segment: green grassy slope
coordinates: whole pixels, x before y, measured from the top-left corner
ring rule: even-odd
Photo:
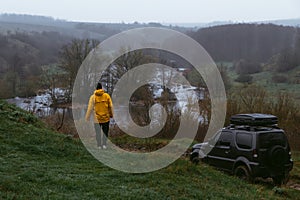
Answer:
[[[5,103],[0,100],[0,199],[280,199],[284,198],[293,199],[300,198],[300,191],[286,187],[276,188],[271,184],[249,184],[218,171],[204,164],[194,166],[185,158],[180,159],[171,165],[159,171],[145,174],[127,174],[106,167],[91,156],[83,146],[80,140],[56,133],[48,129],[33,116]]]
[[[253,78],[253,83],[254,83],[263,87],[271,94],[275,95],[279,92],[287,92],[293,95],[296,100],[300,102],[300,84],[295,83],[295,81],[299,81],[300,79],[300,65],[292,70],[282,73],[274,72],[269,70],[260,72],[261,73],[256,73],[251,75]],[[229,69],[228,71],[228,75],[233,86],[238,86],[242,84],[235,81],[235,80],[238,76],[238,75],[232,68],[232,63],[225,63],[225,65],[227,65]],[[274,83],[274,81],[272,81],[272,77],[275,75],[283,76],[287,78],[287,82],[285,83]]]

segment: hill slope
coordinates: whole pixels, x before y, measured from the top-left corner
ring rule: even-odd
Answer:
[[[152,173],[142,174],[126,174],[106,167],[93,158],[85,149],[80,141],[48,130],[38,119],[0,100],[0,163],[0,199],[105,199],[219,199],[275,199],[288,198],[295,199],[300,196],[300,191],[284,188],[276,188],[272,190],[273,185],[252,185],[222,173],[202,164],[195,166],[185,159],[181,159],[164,169]]]
[[[242,59],[250,60],[254,62],[266,62],[273,56],[281,52],[294,46],[299,37],[298,32],[300,28],[292,27],[280,26],[272,24],[228,24],[230,25],[225,25],[203,28],[195,32],[190,32],[189,35],[201,44],[208,51],[215,61],[234,61]]]

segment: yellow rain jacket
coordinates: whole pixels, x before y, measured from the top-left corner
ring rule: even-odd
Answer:
[[[97,123],[105,123],[109,121],[111,117],[112,119],[113,117],[113,106],[111,98],[109,94],[105,93],[103,89],[97,89],[99,90],[95,90],[94,94],[90,96],[87,112],[85,118],[88,122],[89,121],[92,110],[94,111],[94,122]]]

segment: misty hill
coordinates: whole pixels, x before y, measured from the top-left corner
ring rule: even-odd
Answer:
[[[109,36],[105,34],[100,31],[96,32],[82,29],[79,27],[77,22],[70,22],[62,20],[57,20],[50,17],[40,16],[25,15],[9,14],[2,14],[0,17],[0,33],[5,34],[13,33],[18,32],[26,32],[24,33],[37,32],[39,33],[44,32],[54,32],[71,37],[83,39],[84,38],[89,38],[102,40]],[[107,30],[103,30],[104,33]]]
[[[112,35],[128,29],[146,27],[167,27],[187,33],[205,47],[205,48],[216,61],[233,61],[243,59],[249,59],[256,62],[264,62],[274,55],[279,53],[288,48],[292,48],[297,38],[297,32],[300,28],[287,26],[280,26],[272,24],[249,24],[231,24],[214,26],[217,22],[210,27],[198,29],[194,31],[190,28],[168,26],[164,26],[158,23],[153,23],[143,24],[136,22],[132,24],[118,23],[93,23],[71,22],[66,21],[43,16],[20,15],[14,14],[2,14],[0,17],[0,31],[3,35],[19,33],[34,35],[38,33],[43,34],[50,32],[58,34],[63,37],[84,39],[85,38],[95,39],[101,41]],[[291,22],[298,23],[297,19],[292,20],[279,20],[274,22],[286,23]],[[51,36],[48,40],[52,40]]]
[[[242,59],[248,59],[257,62],[265,62],[271,57],[287,49],[292,48],[296,41],[298,36],[299,28],[295,27],[270,24],[264,24],[267,22],[262,22],[262,24],[229,24],[214,26],[223,22],[215,22],[209,27],[196,30],[189,28],[169,26],[164,26],[158,23],[152,23],[144,24],[136,22],[131,24],[119,23],[94,23],[72,22],[52,18],[52,17],[26,15],[8,14],[2,14],[0,17],[0,34],[29,33],[34,35],[38,33],[43,34],[46,32],[50,32],[58,34],[64,37],[73,38],[86,39],[84,38],[94,39],[101,41],[115,34],[125,30],[144,27],[159,27],[170,28],[187,33],[204,47],[216,61],[234,61]],[[273,22],[282,23],[298,23],[297,19],[292,20],[279,20]],[[48,40],[52,40],[50,37]]]
[[[209,27],[225,25],[234,24],[244,23],[253,24],[271,24],[283,26],[287,26],[300,27],[300,18],[295,18],[295,19],[269,20],[261,21],[247,22],[229,21],[214,21],[206,23],[165,23],[165,25],[169,25],[170,24],[174,26],[185,27],[189,27],[194,29],[205,28]]]
[[[287,49],[293,48],[296,42],[300,37],[300,29],[296,27],[280,26],[272,24],[233,24],[229,25],[225,25],[206,28],[199,29],[198,31],[190,32],[189,35],[201,44],[210,54],[216,61],[234,61],[242,59],[246,59],[255,62],[265,62],[273,56]]]
[[[269,24],[269,23],[277,25],[289,26],[300,27],[300,18],[296,18],[298,19],[287,19],[279,20],[263,21],[257,23],[260,23]]]
[[[30,15],[10,14],[0,14],[0,33],[6,34],[8,32],[45,32],[57,32],[63,35],[69,36],[81,39],[89,38],[90,39],[95,39],[101,41],[112,35],[129,29],[145,27],[169,27],[179,31],[183,31],[190,30],[190,28],[179,27],[165,26],[159,23],[140,23],[136,22],[131,24],[121,23],[100,23],[78,22],[72,22],[64,20],[56,19],[50,17]]]

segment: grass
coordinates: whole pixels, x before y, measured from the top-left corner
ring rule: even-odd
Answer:
[[[300,103],[300,85],[298,84],[292,83],[286,82],[288,83],[274,83],[272,80],[272,76],[275,75],[280,75],[288,77],[288,81],[295,80],[299,80],[300,70],[300,65],[292,70],[283,73],[273,72],[269,70],[267,71],[263,71],[259,73],[251,74],[253,78],[253,83],[254,83],[263,87],[271,94],[275,96],[280,91],[289,93],[293,95],[296,101]],[[242,85],[242,84],[235,81],[235,80],[238,76],[238,75],[234,70],[232,66],[232,63],[225,63],[228,68],[228,76],[233,86],[238,86]]]
[[[59,134],[48,129],[37,119],[31,115],[1,101],[0,103],[0,199],[283,199],[300,199],[300,191],[288,187],[276,188],[271,184],[250,184],[216,170],[206,164],[192,165],[187,158],[182,158],[165,168],[151,173],[139,174],[129,174],[114,170],[100,163],[88,153],[79,139],[75,139],[65,135]],[[295,169],[292,173],[292,180],[300,182],[295,178],[299,177],[300,155],[295,154],[297,160]],[[15,111],[20,114],[11,115]]]
[[[299,67],[284,73],[278,73],[266,71],[255,74],[253,74],[253,81],[258,84],[266,88],[271,94],[275,94],[279,91],[287,92],[293,94],[295,98],[299,100],[300,98],[300,89],[299,91],[300,86],[299,84],[289,83],[290,82],[284,83],[274,83],[272,80],[272,76],[276,74],[277,75],[285,76],[289,79],[287,80],[296,79],[295,75],[296,75],[299,70],[300,73],[300,65]]]
[[[297,187],[300,191],[300,152],[293,152],[292,157],[293,157],[294,165],[293,169],[290,174],[290,180],[288,184],[291,186],[297,186]]]

